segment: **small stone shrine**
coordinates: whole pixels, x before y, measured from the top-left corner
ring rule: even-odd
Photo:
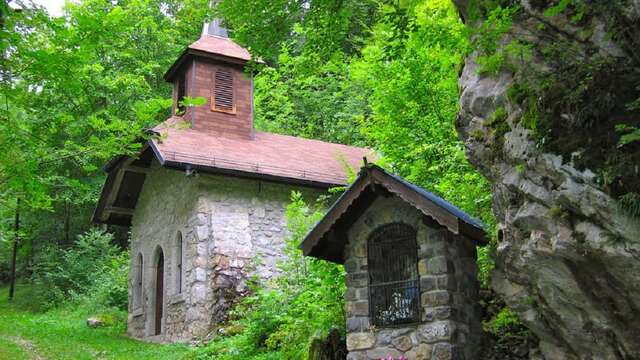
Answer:
[[[368,164],[361,170],[357,179],[336,202],[321,221],[311,230],[301,245],[305,255],[343,264],[347,273],[347,290],[346,295],[348,360],[399,358],[403,356],[409,360],[430,359],[476,359],[481,335],[481,324],[478,301],[479,285],[477,279],[476,246],[485,244],[485,234],[481,224],[448,202],[374,165]]]

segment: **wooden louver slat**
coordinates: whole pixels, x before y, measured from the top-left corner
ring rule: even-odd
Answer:
[[[214,98],[212,104],[214,110],[229,112],[235,112],[233,81],[233,75],[231,71],[223,69],[220,69],[215,72],[213,96]]]

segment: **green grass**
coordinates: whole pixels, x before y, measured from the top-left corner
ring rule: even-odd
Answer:
[[[31,358],[28,352],[15,343],[14,340],[6,339],[0,335],[0,359],[27,360]]]
[[[119,312],[109,313],[109,317],[119,318],[115,325],[94,329],[86,325],[86,318],[90,315],[84,306],[66,306],[42,313],[35,311],[30,303],[30,289],[26,286],[18,286],[14,302],[7,302],[8,288],[0,288],[0,359],[36,359],[40,356],[49,360],[66,359],[182,359],[191,349],[185,345],[160,345],[141,342],[128,338],[125,333],[126,314]]]

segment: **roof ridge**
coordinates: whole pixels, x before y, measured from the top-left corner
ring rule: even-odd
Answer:
[[[259,134],[266,134],[273,135],[281,137],[293,138],[308,141],[321,143],[326,144],[342,146],[351,148],[356,149],[361,149],[372,150],[371,148],[365,147],[356,146],[347,144],[340,143],[328,141],[303,137],[277,133],[265,131],[257,131],[254,133]]]

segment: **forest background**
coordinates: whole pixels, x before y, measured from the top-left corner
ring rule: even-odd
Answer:
[[[486,224],[489,235],[493,237],[495,222],[491,212],[491,185],[468,163],[454,127],[458,104],[457,80],[464,56],[477,47],[450,0],[260,0],[256,1],[224,0],[214,11],[207,0],[86,0],[66,4],[62,17],[53,17],[26,1],[0,2],[0,212],[0,283],[8,283],[13,245],[17,243],[17,273],[22,283],[34,285],[29,297],[34,309],[43,311],[90,298],[91,310],[126,309],[127,230],[122,228],[94,229],[90,219],[105,177],[100,168],[113,156],[136,153],[147,136],[145,130],[164,120],[171,112],[171,87],[161,77],[184,48],[199,37],[203,22],[215,16],[222,17],[234,40],[265,61],[250,68],[255,80],[255,127],[260,130],[373,148],[381,154],[381,165],[452,202]],[[288,215],[292,232],[290,251],[296,262],[284,271],[295,272],[296,264],[305,263],[306,277],[275,285],[275,290],[256,289],[253,296],[239,306],[254,313],[233,323],[233,335],[215,342],[197,356],[226,353],[258,358],[304,358],[313,337],[324,335],[332,326],[343,327],[341,268],[300,257],[293,248],[320,213],[313,213],[294,193]],[[487,316],[488,331],[501,332],[502,322],[510,326],[517,322],[507,310],[493,312]],[[488,288],[492,245],[479,250],[480,280]],[[319,305],[331,310],[325,318],[301,311],[311,296],[325,296]],[[281,313],[273,315],[271,305],[281,303],[288,304]],[[258,329],[251,319],[273,319]],[[308,325],[302,332],[298,318],[306,316]],[[19,232],[15,231],[16,214],[20,217]],[[323,292],[327,285],[336,291]]]

